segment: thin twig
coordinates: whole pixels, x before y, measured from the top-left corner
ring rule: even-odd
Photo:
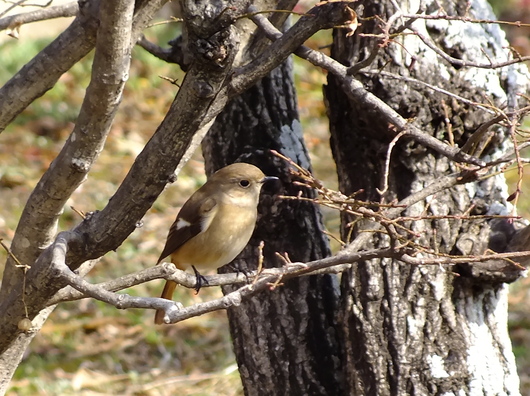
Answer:
[[[377,192],[381,195],[385,194],[388,189],[388,183],[390,164],[392,151],[394,147],[401,137],[407,134],[407,130],[402,131],[395,136],[389,144],[387,150],[387,155],[385,161],[385,165],[383,179],[383,187],[381,190],[377,188]]]
[[[452,57],[442,50],[429,38],[422,33],[417,29],[410,25],[409,29],[428,47],[432,50],[443,59],[450,63],[452,65],[463,67],[471,67],[487,69],[496,69],[519,63],[530,60],[530,56],[522,57],[502,62],[493,63],[491,60],[487,63],[482,63],[466,61],[456,58]]]
[[[22,264],[17,257],[13,253],[9,247],[5,244],[4,243],[2,239],[0,239],[0,243],[10,257],[15,261],[16,265],[16,267],[21,268],[23,271],[22,295],[22,302],[24,307],[25,313],[25,317],[28,318],[29,316],[28,311],[28,307],[25,300],[26,288],[27,272],[31,267],[28,265]]]

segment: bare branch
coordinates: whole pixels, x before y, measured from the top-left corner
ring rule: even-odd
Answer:
[[[276,11],[287,11],[285,12],[275,12],[269,15],[268,20],[275,26],[279,29],[282,29],[287,19],[298,2],[298,0],[279,0],[276,7]],[[260,54],[270,43],[269,39],[258,29],[254,32],[254,36],[248,46],[250,50],[252,55]],[[251,5],[256,12],[260,11],[253,5]]]
[[[134,297],[127,294],[118,294],[108,290],[121,290],[139,283],[138,277],[143,281],[162,277],[166,279],[176,281],[190,288],[194,288],[195,282],[194,276],[179,270],[169,263],[123,277],[115,281],[111,281],[96,285],[91,284],[72,272],[65,263],[65,251],[60,249],[55,249],[53,264],[58,272],[58,276],[79,292],[64,294],[62,298],[55,298],[49,303],[53,303],[86,297],[92,297],[121,309],[135,308],[154,309],[162,309],[166,311],[166,323],[174,323],[217,310],[240,304],[242,300],[248,298],[257,293],[269,289],[277,284],[279,280],[286,280],[296,277],[316,274],[341,272],[356,262],[378,258],[391,257],[413,265],[438,265],[443,264],[454,265],[460,263],[483,262],[492,260],[515,259],[530,257],[530,252],[515,252],[496,254],[486,254],[478,256],[446,256],[438,257],[431,253],[431,257],[413,257],[398,248],[387,248],[356,252],[344,250],[334,256],[306,263],[288,263],[280,268],[265,269],[258,274],[256,272],[250,276],[257,276],[253,282],[221,298],[183,308],[179,303],[159,298],[143,297]],[[223,274],[207,277],[210,286],[234,284],[244,282],[246,278],[240,274]],[[510,261],[509,265],[517,265]]]
[[[152,309],[163,309],[169,312],[177,309],[178,303],[166,299],[149,297],[136,297],[126,294],[120,294],[108,291],[101,287],[91,284],[70,270],[70,269],[65,263],[65,255],[57,254],[53,263],[56,269],[59,273],[58,277],[80,292],[86,295],[114,306],[119,309],[137,308]]]
[[[94,47],[98,23],[96,14],[97,10],[97,2],[89,2],[80,11],[79,15],[67,29],[12,77],[0,90],[0,132],[4,130],[9,123],[32,102],[54,86],[58,79],[63,74],[88,53]]]
[[[453,93],[444,89],[417,79],[410,77],[397,75],[393,73],[387,72],[383,70],[379,71],[363,70],[359,73],[367,75],[381,75],[385,77],[392,78],[406,82],[415,84],[423,86],[428,88],[434,91],[448,96],[462,103],[475,107],[479,108],[491,114],[495,114],[495,112],[490,105],[485,105],[481,103],[475,102]]]
[[[406,263],[414,265],[439,265],[446,264],[455,265],[461,263],[475,263],[493,260],[506,260],[530,257],[530,251],[522,251],[518,252],[497,253],[489,254],[485,254],[477,256],[456,256],[434,257],[414,257],[406,254],[401,256],[400,260]],[[525,267],[519,267],[519,271],[524,271]],[[509,263],[517,265],[511,261]]]
[[[180,285],[192,289],[196,289],[196,276],[177,269],[172,263],[160,263],[162,264],[114,279],[94,285],[108,291],[118,291],[151,281],[157,279],[164,279],[174,281]],[[205,276],[209,283],[202,287],[210,287],[247,282],[247,278],[241,273],[232,273],[220,275]],[[77,300],[88,296],[71,288],[67,287],[59,291],[47,304],[52,305],[62,302]],[[249,276],[253,276],[252,272]]]
[[[382,189],[377,189],[378,193],[382,195],[386,193],[388,189],[388,180],[390,169],[390,164],[392,151],[394,147],[397,143],[399,139],[407,133],[407,131],[402,131],[394,137],[388,146],[387,151],[387,155],[386,155],[384,172]]]
[[[29,23],[58,18],[78,16],[79,7],[77,2],[70,2],[33,11],[4,17],[0,19],[0,31],[7,29],[14,29],[18,28],[22,25]]]
[[[154,266],[135,273],[126,275],[112,280],[93,285],[108,291],[119,291],[133,286],[151,281],[151,280],[163,278],[170,274],[177,271],[176,267],[171,263],[161,263],[160,265]],[[57,292],[52,299],[48,301],[47,305],[53,305],[62,302],[78,300],[89,296],[71,287],[66,287]]]
[[[68,293],[70,297],[78,298],[89,296],[114,306],[120,309],[136,308],[153,309],[162,309],[166,311],[167,323],[174,323],[215,310],[224,309],[240,303],[244,299],[266,289],[279,278],[288,279],[299,276],[313,274],[318,271],[319,273],[336,272],[337,268],[326,271],[320,271],[337,265],[380,257],[384,257],[395,252],[385,249],[376,249],[359,253],[344,254],[339,252],[336,256],[313,261],[309,263],[293,263],[283,267],[263,270],[256,281],[249,285],[244,286],[238,290],[223,297],[209,302],[197,304],[184,308],[177,308],[180,304],[160,298],[142,297],[134,297],[127,294],[118,294],[110,291],[112,281],[102,285],[93,285],[71,271],[65,263],[67,244],[64,239],[60,239],[54,246],[52,256],[52,265],[56,272],[55,276],[76,289],[80,293]],[[210,283],[226,284],[241,283],[247,279],[241,274],[225,274],[206,277]],[[175,269],[173,276],[165,276],[165,278],[177,281],[182,280],[189,283],[188,287],[194,287],[195,281],[193,275]],[[169,270],[174,269],[172,264],[150,274],[164,275]],[[130,283],[135,282],[134,277],[139,274],[133,274],[126,277]],[[129,287],[133,284],[126,285],[121,283],[120,288]],[[54,299],[50,303],[56,303],[59,299]],[[339,270],[343,270],[346,266],[341,266]]]
[[[122,0],[120,4],[113,4],[108,10],[109,2],[103,2],[100,12],[100,24],[91,80],[75,127],[60,153],[46,172],[30,196],[21,217],[12,246],[13,251],[24,263],[31,263],[41,247],[49,244],[56,231],[56,223],[66,201],[84,179],[101,151],[119,103],[124,85],[128,75],[131,44],[130,35],[134,2],[129,0]],[[10,273],[6,268],[6,273],[11,282],[17,281],[18,277],[10,278]],[[32,241],[29,247],[26,241]]]
[[[347,68],[343,65],[329,57],[319,52],[304,46],[301,46],[293,52],[297,55],[307,60],[315,65],[323,68],[334,74],[341,81],[344,90],[347,95],[358,103],[362,104],[370,112],[376,112],[386,120],[390,125],[394,125],[397,129],[396,134],[402,131],[408,131],[406,136],[412,138],[419,143],[436,151],[450,159],[456,162],[462,162],[484,167],[484,161],[463,152],[456,147],[452,147],[440,141],[434,137],[426,134],[402,117],[388,105],[364,88],[363,84],[358,81],[348,74]],[[252,17],[253,21],[265,31],[271,40],[276,40],[283,35],[263,16],[258,14]]]
[[[78,15],[70,26],[20,70],[0,89],[0,134],[8,124],[30,104],[54,86],[60,77],[94,48],[98,26],[98,19],[97,14],[100,0],[94,0],[81,3],[85,5],[79,10]],[[155,13],[167,0],[157,0],[155,1],[139,1],[136,5],[132,36],[136,39]]]
[[[424,265],[444,264],[459,265],[458,272],[471,273],[470,277],[479,277],[486,278],[490,282],[512,282],[520,277],[525,268],[512,260],[521,260],[530,255],[530,252],[516,253],[504,253],[498,254],[491,252],[483,254],[466,254],[462,256],[447,255],[439,253],[436,247],[422,246],[413,240],[419,235],[403,223],[408,222],[442,219],[461,221],[471,221],[479,219],[501,219],[514,220],[513,216],[501,216],[489,215],[473,216],[468,213],[471,209],[460,215],[422,216],[400,216],[400,213],[415,203],[424,199],[428,196],[459,184],[475,181],[478,177],[477,172],[469,171],[447,176],[440,179],[418,192],[393,205],[384,205],[360,201],[337,192],[326,188],[308,172],[301,168],[285,157],[276,154],[293,165],[297,170],[294,174],[304,182],[300,184],[316,189],[321,198],[315,199],[296,196],[288,198],[309,201],[327,206],[351,214],[357,218],[357,237],[342,250],[347,253],[361,251],[374,233],[385,233],[390,239],[389,248],[390,254],[386,257],[402,261],[409,264]],[[375,205],[380,209],[376,211],[369,208]],[[418,257],[411,258],[414,254]]]
[[[445,14],[429,15],[417,13],[418,14],[403,14],[402,17],[411,19],[415,20],[419,19],[430,20],[436,20],[459,21],[465,23],[484,24],[488,24],[505,25],[517,27],[530,27],[530,24],[517,21],[514,22],[498,20],[482,19],[475,19],[468,16],[451,15]]]
[[[231,90],[240,93],[249,86],[249,81],[255,81],[264,76],[277,65],[281,63],[307,39],[319,30],[332,28],[336,26],[348,23],[351,16],[352,11],[349,7],[350,3],[345,1],[321,3],[310,10],[303,16],[283,35],[272,25],[270,21],[261,14],[255,14],[250,19],[266,20],[268,24],[277,31],[281,35],[273,37],[275,41],[252,62],[236,70],[235,74],[231,83]],[[252,6],[247,9],[250,13],[258,11]]]
[[[163,48],[153,43],[146,39],[142,34],[137,43],[141,47],[148,52],[154,56],[169,63],[175,63],[182,67],[180,68],[185,68],[184,59],[184,55],[180,47],[178,47],[177,42],[182,43],[182,40],[175,39],[170,43],[175,43],[169,48]]]
[[[94,46],[96,29],[98,24],[97,11],[98,1],[84,2],[90,9],[81,9],[79,15],[65,32],[27,65],[5,86],[0,91],[0,98],[7,96],[8,100],[2,100],[1,112],[9,108],[8,112],[0,115],[2,122],[10,122],[4,116],[8,113],[13,117],[18,113],[7,105],[15,100],[19,112],[36,97],[42,95],[46,89],[49,89],[66,69],[61,67],[74,63]],[[49,243],[55,230],[49,227],[61,212],[62,205],[48,217],[33,218],[29,215],[30,223],[20,220],[19,227],[29,235],[31,232],[44,234],[34,239],[28,239],[35,243],[33,249],[26,249],[22,237],[18,237],[19,245],[16,252],[24,264],[31,264],[32,266],[27,275],[27,292],[25,296],[28,305],[34,305],[27,311],[31,320],[38,315],[48,299],[64,286],[61,282],[55,282],[49,268],[51,253],[55,244],[60,241],[73,244],[79,253],[83,245],[78,234],[72,233],[57,237],[53,245],[41,253],[41,249]],[[0,342],[0,351],[9,349],[14,356],[21,357],[24,350],[20,345],[29,343],[31,337],[20,337],[13,325],[16,326],[17,315],[25,311],[21,305],[19,274],[14,272],[12,262],[8,260],[4,274],[1,292],[0,304],[5,320],[0,323],[2,334],[6,335]],[[138,33],[149,21],[154,13],[165,0],[136,2],[136,12],[132,26],[132,36]],[[47,209],[54,205],[49,203],[56,197],[52,194],[43,193],[38,200],[28,203],[27,212],[39,211],[41,205],[48,205]],[[83,169],[83,160],[73,163],[66,163],[66,171],[78,165]],[[36,86],[35,96],[28,94],[27,89],[31,89]],[[17,81],[23,81],[25,85],[17,88]],[[49,314],[50,310],[42,310],[45,315]],[[124,14],[123,18],[130,18],[130,14]],[[56,55],[64,56],[64,62]],[[5,373],[6,378],[10,377],[10,373]],[[109,19],[114,13],[110,12]],[[129,40],[130,47],[133,40]],[[31,209],[28,204],[34,205]],[[58,193],[61,198],[63,193]],[[71,249],[68,254],[73,254]],[[44,321],[39,319],[39,324]]]
[[[417,29],[412,26],[409,26],[409,30],[411,30],[425,45],[431,49],[438,55],[452,65],[462,67],[471,67],[487,69],[495,69],[500,68],[530,60],[530,56],[522,57],[518,57],[517,59],[507,60],[508,61],[494,63],[491,61],[487,63],[481,63],[461,60],[453,57],[449,55],[439,48],[430,38],[426,36]]]

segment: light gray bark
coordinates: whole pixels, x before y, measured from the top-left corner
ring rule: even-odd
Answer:
[[[342,279],[342,335],[346,353],[344,377],[349,381],[349,394],[370,395],[424,395],[428,394],[519,395],[516,367],[507,331],[507,283],[515,280],[522,273],[505,263],[466,264],[454,266],[414,266],[390,259],[377,259],[355,265]],[[366,87],[421,130],[441,140],[452,141],[462,148],[476,129],[493,117],[489,112],[432,90],[424,85],[400,79],[399,76],[411,77],[445,89],[475,102],[518,105],[509,99],[527,88],[512,81],[521,81],[526,72],[520,67],[492,70],[463,67],[442,60],[414,34],[394,38],[400,45],[389,43],[381,49],[370,65],[356,74]],[[382,196],[375,190],[384,186],[387,149],[396,132],[388,122],[364,102],[354,101],[341,91],[340,81],[330,75],[326,92],[329,108],[333,152],[337,164],[341,190],[347,195],[363,188],[362,198],[374,201],[400,199],[413,192],[420,191],[441,178],[461,169],[446,157],[404,137],[395,146],[391,158],[388,179],[389,190]],[[446,254],[482,254],[498,233],[509,239],[513,231],[509,231],[508,221],[448,219],[438,219],[401,222],[415,233],[402,236],[424,247]],[[443,191],[404,210],[403,215],[418,216],[510,214],[505,179],[500,175]],[[411,25],[454,57],[472,63],[488,63],[485,51],[493,62],[507,60],[506,44],[498,26],[439,21],[426,22],[420,19]],[[360,33],[381,33],[376,23],[366,21],[353,36],[347,39],[341,30],[335,32],[332,55],[343,63],[352,65],[367,58],[377,45],[374,37],[361,37]],[[495,126],[490,129],[491,142],[472,154],[486,161],[501,155],[509,148],[509,137],[506,129]],[[387,21],[397,10],[391,2],[362,2],[363,16],[378,15]],[[474,1],[469,14],[478,19],[494,19],[486,2]],[[465,15],[464,3],[447,1],[441,5],[449,15]],[[388,246],[391,241],[384,235],[377,235],[363,248]],[[416,13],[418,4],[404,1],[399,3],[404,13]],[[439,2],[426,2],[427,14],[436,14]],[[346,226],[353,218],[344,215],[343,237],[347,237],[349,231]],[[426,251],[417,257],[430,256]]]

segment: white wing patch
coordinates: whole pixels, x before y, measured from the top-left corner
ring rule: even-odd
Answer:
[[[179,230],[185,227],[189,227],[191,224],[191,223],[181,218],[177,221],[176,228],[176,230]]]

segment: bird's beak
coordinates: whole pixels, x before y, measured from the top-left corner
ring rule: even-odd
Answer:
[[[259,181],[261,182],[259,183],[263,184],[269,181],[279,180],[279,178],[274,176],[267,176],[265,177]]]

